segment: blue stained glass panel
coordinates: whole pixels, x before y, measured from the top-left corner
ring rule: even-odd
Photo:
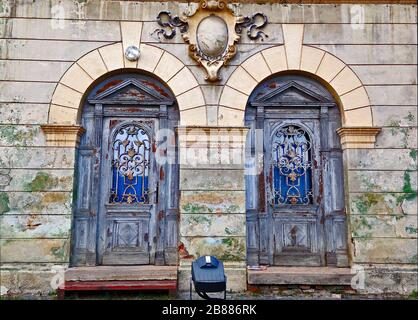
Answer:
[[[150,141],[147,132],[142,128],[135,124],[130,124],[119,129],[115,136],[113,143],[112,176],[112,183],[110,199],[110,203],[148,203],[149,179]]]
[[[273,136],[272,145],[272,164],[273,186],[273,196],[275,205],[305,205],[312,204],[313,200],[312,183],[312,144],[308,133],[300,127],[295,125],[288,125],[277,130]]]

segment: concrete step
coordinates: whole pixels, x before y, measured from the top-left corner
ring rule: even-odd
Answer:
[[[281,267],[273,266],[261,271],[248,270],[247,273],[248,284],[261,285],[338,285],[350,285],[352,277],[355,275],[351,273],[350,268],[324,267]]]

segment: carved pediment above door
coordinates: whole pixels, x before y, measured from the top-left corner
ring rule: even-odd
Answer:
[[[257,92],[251,104],[253,106],[308,106],[315,107],[326,106],[330,107],[335,105],[334,102],[313,87],[308,87],[297,81],[285,81],[285,82],[278,84],[274,82],[269,83],[261,90]]]
[[[205,80],[213,82],[220,80],[219,72],[220,68],[228,63],[228,61],[234,57],[237,51],[236,43],[241,39],[240,34],[243,28],[247,28],[247,34],[250,39],[254,40],[259,38],[263,39],[268,36],[259,30],[267,24],[267,18],[264,14],[256,13],[252,16],[246,17],[234,14],[233,10],[229,8],[226,0],[203,0],[194,12],[184,14],[180,17],[176,16],[172,17],[170,12],[166,11],[161,11],[157,18],[158,24],[163,27],[154,31],[158,36],[162,35],[167,39],[172,39],[176,33],[176,28],[180,29],[183,38],[189,45],[189,55],[201,65],[205,68],[206,74]]]
[[[95,96],[88,100],[90,104],[116,104],[114,103],[146,105],[148,104],[153,105],[171,105],[174,103],[174,99],[154,84],[147,81],[142,81],[132,78],[128,78],[116,83],[110,83],[113,85],[107,85],[97,92]]]

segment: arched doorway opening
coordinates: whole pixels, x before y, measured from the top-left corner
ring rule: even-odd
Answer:
[[[259,84],[249,97],[245,115],[245,124],[250,127],[247,143],[248,154],[254,158],[252,170],[247,170],[246,177],[247,252],[248,265],[265,264],[281,266],[348,266],[347,239],[341,143],[336,130],[341,127],[341,115],[337,104],[330,93],[318,81],[299,75],[286,74],[270,78]]]
[[[173,265],[177,263],[178,166],[176,140],[174,128],[179,123],[179,112],[173,93],[158,79],[145,73],[117,73],[107,77],[92,87],[85,96],[80,125],[86,130],[81,139],[77,154],[75,193],[74,199],[71,266],[116,265],[142,265],[146,264]]]

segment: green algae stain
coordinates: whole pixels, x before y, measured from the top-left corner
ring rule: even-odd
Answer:
[[[413,190],[411,184],[411,180],[410,175],[408,171],[405,171],[404,174],[403,181],[404,179],[403,192],[407,193],[411,193],[415,192],[415,193],[417,192]]]
[[[243,260],[243,256],[245,255],[245,247],[243,243],[239,241],[239,239],[233,237],[229,237],[227,238],[223,238],[222,240],[222,244],[228,249],[223,251],[219,258],[222,260],[227,261],[239,261]]]
[[[10,203],[9,202],[9,198],[8,194],[4,192],[0,192],[0,214],[6,213],[6,212],[10,211],[10,206],[9,208]]]
[[[407,148],[408,148],[409,143],[408,142],[412,132],[412,129],[409,127],[405,127],[401,126],[401,120],[393,120],[389,122],[389,126],[391,127],[390,131],[392,135],[392,136],[396,136],[399,134],[401,135],[400,140],[401,144],[402,142],[402,147]],[[410,111],[407,116],[406,116],[402,118],[407,121],[410,126],[416,126],[416,124],[415,117]]]
[[[227,235],[234,235],[238,233],[238,232],[239,231],[234,228],[225,227],[225,229],[224,230]]]
[[[55,257],[60,260],[65,260],[67,252],[67,241],[65,241],[62,246],[52,247],[51,247],[50,251],[54,257]]]
[[[24,187],[25,191],[41,191],[46,190],[50,187],[52,186],[53,180],[50,175],[44,172],[38,172],[35,177],[31,182],[27,183],[26,183]]]
[[[403,186],[402,188],[403,194],[397,197],[396,200],[397,205],[401,205],[405,200],[410,201],[414,199],[418,196],[418,191],[413,189],[412,186],[411,182],[410,171],[406,170],[404,173],[403,180]]]
[[[359,213],[363,214],[367,214],[371,207],[379,203],[379,201],[383,200],[381,195],[367,192],[357,197],[354,201],[356,207]]]
[[[240,207],[237,205],[231,205],[226,208],[226,213],[235,213],[240,212]]]
[[[72,177],[68,176],[60,177],[53,177],[49,174],[41,171],[36,173],[36,175],[34,179],[30,182],[26,183],[23,187],[25,191],[42,191],[49,190],[60,185],[67,185],[71,182],[72,178]]]
[[[352,231],[354,237],[370,238],[372,235],[372,233],[366,230],[370,231],[372,229],[372,225],[371,225],[366,217],[362,216],[354,216],[356,217],[352,217],[352,226],[353,224]]]
[[[188,218],[189,220],[189,222],[196,224],[205,224],[205,223],[209,225],[209,227],[212,223],[212,220],[206,216],[204,215],[193,215]]]
[[[22,146],[32,144],[34,138],[39,128],[33,129],[20,129],[19,127],[12,125],[0,126],[0,140],[3,140],[6,144],[18,146]]]
[[[415,162],[417,159],[417,149],[411,149],[409,155]]]
[[[182,207],[185,213],[207,213],[205,212],[213,213],[213,209],[208,207],[204,205],[195,204],[191,203],[187,203]]]
[[[235,255],[228,252],[224,252],[219,258],[220,260],[227,261],[240,261],[244,260],[242,256],[238,255]]]
[[[418,232],[418,228],[410,226],[406,226],[405,229],[405,231],[409,234],[417,234]]]
[[[418,299],[418,291],[414,289],[410,295],[409,294],[409,298],[414,299]]]
[[[415,124],[416,126],[415,116],[409,111],[407,116],[404,118],[407,120],[413,125]]]

